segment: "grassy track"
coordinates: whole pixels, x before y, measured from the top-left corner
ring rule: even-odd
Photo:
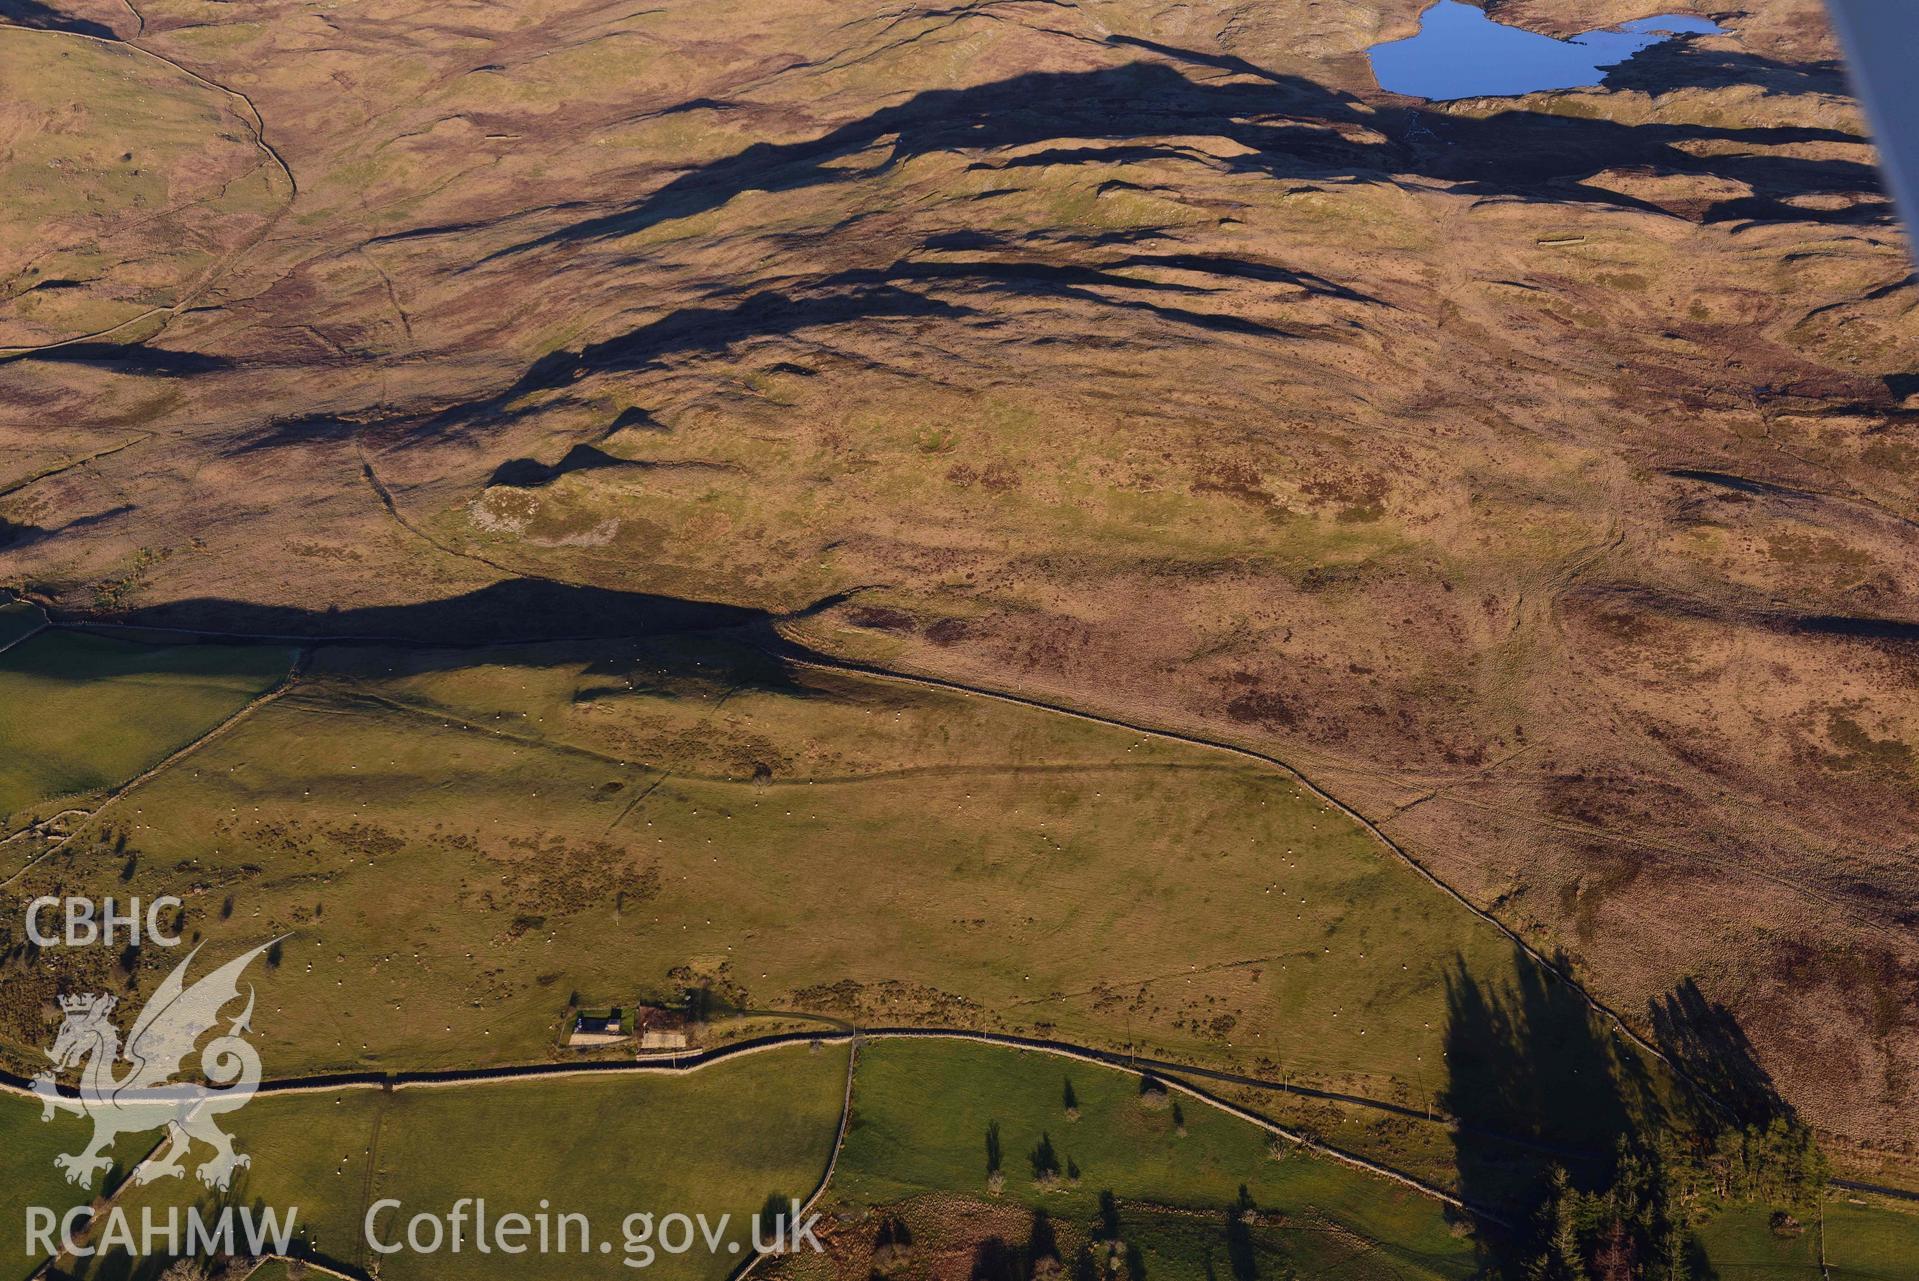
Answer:
[[[7,199],[0,209],[0,271],[23,281],[0,306],[0,351],[8,354],[90,336],[138,333],[203,291],[231,255],[261,235],[291,194],[291,176],[259,136],[259,119],[250,102],[157,55],[118,40],[10,27],[0,31],[0,64],[21,91],[15,103],[21,134],[0,164]],[[85,286],[35,290],[31,285],[63,279]]]

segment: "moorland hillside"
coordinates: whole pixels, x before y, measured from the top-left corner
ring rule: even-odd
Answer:
[[[1752,0],[1726,31],[1646,51],[1597,89],[1436,106],[1380,91],[1363,51],[1416,28],[1415,0],[974,0],[951,4],[713,0],[695,5],[0,0],[0,79],[10,86],[0,218],[0,577],[58,614],[232,626],[265,615],[324,631],[525,578],[770,612],[817,649],[1253,745],[1297,766],[1655,1035],[1681,1047],[1733,1021],[1774,1089],[1829,1132],[1890,1149],[1916,1142],[1915,748],[1919,741],[1918,347],[1910,260],[1814,0]],[[1496,5],[1497,14],[1559,32],[1640,14],[1622,2]]]

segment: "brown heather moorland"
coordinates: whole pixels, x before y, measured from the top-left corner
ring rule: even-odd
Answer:
[[[1780,1092],[1839,1143],[1843,1164],[1892,1176],[1919,1142],[1919,900],[1913,848],[1919,777],[1919,346],[1912,267],[1815,0],[1749,0],[1727,31],[1642,53],[1598,89],[1436,106],[1379,91],[1363,50],[1416,27],[1416,0],[1037,0],[500,4],[0,0],[0,129],[8,175],[0,215],[0,581],[73,616],[335,635],[509,580],[529,578],[773,611],[816,649],[1249,745],[1288,760],[1542,950],[1565,949],[1585,984],[1651,1035],[1685,1039],[1692,1011],[1654,1004],[1686,980],[1733,1013]],[[1652,5],[1518,2],[1496,13],[1563,33],[1645,13]],[[494,635],[569,635],[568,618],[496,618]]]

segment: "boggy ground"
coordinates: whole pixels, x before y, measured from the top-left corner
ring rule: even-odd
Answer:
[[[802,626],[815,643],[930,672],[1234,737],[1294,759],[1449,880],[1543,946],[1566,948],[1594,989],[1650,1027],[1684,980],[1734,1017],[1783,1094],[1827,1130],[1891,1152],[1915,1143],[1914,726],[1914,285],[1833,47],[1812,0],[1756,0],[1718,36],[1635,58],[1605,89],[1433,109],[1377,91],[1362,49],[1413,29],[1414,3],[1043,3],[485,7],[7,3],[9,20],[130,40],[248,97],[299,193],[144,343],[54,346],[0,366],[2,576],[69,611],[373,610],[453,597],[525,575],[777,611],[837,600]],[[1639,13],[1594,3],[1546,15],[1570,30]]]

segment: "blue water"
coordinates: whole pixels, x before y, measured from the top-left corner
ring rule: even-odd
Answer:
[[[1722,34],[1724,29],[1709,19],[1688,15],[1662,15],[1654,17],[1633,20],[1620,25],[1617,30],[1634,33],[1691,34]]]
[[[1723,29],[1709,20],[1685,15],[1669,15],[1633,20],[1616,29],[1588,32],[1566,41],[1492,21],[1481,9],[1457,0],[1442,0],[1424,14],[1420,31],[1413,37],[1374,46],[1369,52],[1378,82],[1386,90],[1436,100],[1509,95],[1600,84],[1609,69],[1642,50],[1679,34],[1717,34]]]

